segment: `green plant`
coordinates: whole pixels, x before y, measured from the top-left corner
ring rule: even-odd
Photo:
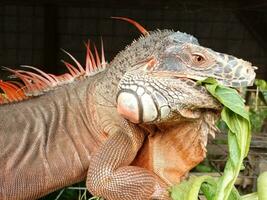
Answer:
[[[255,84],[257,86],[256,93],[254,96],[253,94],[250,100],[250,113],[251,119],[252,129],[254,133],[258,133],[261,132],[262,127],[267,117],[267,84],[265,80],[256,79]]]
[[[255,85],[259,88],[258,89],[261,93],[259,96],[264,103],[267,104],[267,82],[264,80],[260,79],[256,79],[255,81]]]
[[[260,175],[257,180],[258,195],[258,199],[261,200],[267,200],[267,171],[265,172],[264,172],[261,174]]]
[[[228,140],[229,156],[224,171],[223,175],[216,180],[213,178],[208,176],[200,177],[196,177],[173,187],[170,189],[171,197],[175,200],[193,200],[198,198],[198,194],[201,189],[208,200],[216,200],[239,199],[241,198],[237,191],[234,187],[234,183],[242,166],[243,159],[247,156],[251,137],[251,129],[249,117],[249,113],[246,111],[243,99],[238,94],[236,90],[219,85],[216,80],[208,78],[202,82],[210,93],[222,103],[224,107],[221,113],[221,117],[228,127]],[[182,194],[181,190],[186,192]],[[191,191],[185,191],[189,189]]]

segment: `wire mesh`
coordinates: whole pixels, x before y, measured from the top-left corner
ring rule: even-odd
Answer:
[[[55,4],[55,19],[48,23],[54,23],[55,27],[52,34],[56,35],[58,43],[55,50],[51,50],[51,53],[57,52],[57,61],[54,65],[54,72],[58,71],[60,60],[65,56],[60,52],[60,48],[66,49],[76,56],[80,61],[84,61],[84,54],[83,41],[90,39],[98,44],[102,35],[104,41],[106,54],[109,61],[121,50],[135,38],[138,38],[140,34],[130,25],[126,23],[110,19],[111,16],[124,16],[132,18],[144,25],[148,30],[163,29],[171,29],[189,33],[196,36],[202,45],[209,47],[218,51],[229,53],[253,62],[253,64],[259,66],[258,74],[260,78],[266,75],[266,70],[263,66],[267,64],[267,58],[266,53],[261,47],[235,15],[234,10],[224,8],[223,5],[218,5],[217,9],[207,6],[193,7],[186,3],[172,7],[164,6],[160,7],[160,4],[147,12],[147,7],[140,8],[132,6],[127,7],[123,6],[113,7],[109,7],[104,4],[93,6],[91,4],[79,6],[75,1],[68,1],[68,4]],[[21,64],[38,66],[42,66],[46,63],[44,59],[46,52],[44,52],[44,39],[47,32],[45,29],[45,4],[24,5],[9,4],[7,3],[0,6],[1,11],[0,16],[0,65],[17,67]]]

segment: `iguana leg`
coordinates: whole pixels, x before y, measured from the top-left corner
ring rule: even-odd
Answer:
[[[127,133],[122,130],[111,136],[92,159],[89,168],[87,178],[87,187],[90,192],[95,195],[104,197],[105,199],[112,200],[118,200],[122,199],[126,200],[169,199],[165,183],[158,178],[154,173],[142,168],[133,166],[129,166],[135,157],[144,140],[144,135],[142,131],[138,130],[134,127],[132,127],[128,124],[126,129]]]

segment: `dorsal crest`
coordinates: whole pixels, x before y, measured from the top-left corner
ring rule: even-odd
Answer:
[[[16,70],[4,67],[4,69],[14,74],[15,77],[21,80],[21,82],[17,81],[4,81],[0,80],[0,88],[2,92],[0,90],[0,104],[3,104],[20,101],[29,98],[32,96],[37,96],[54,89],[58,86],[70,83],[76,80],[91,76],[105,69],[107,64],[105,60],[103,43],[101,38],[101,53],[100,55],[95,45],[90,46],[90,40],[86,44],[85,42],[86,52],[85,67],[82,66],[71,54],[64,50],[63,51],[72,59],[76,66],[73,65],[63,60],[62,61],[68,70],[68,73],[60,75],[55,75],[46,73],[41,70],[31,66],[20,66],[25,69],[16,69]],[[28,69],[33,70],[33,72],[26,70]]]

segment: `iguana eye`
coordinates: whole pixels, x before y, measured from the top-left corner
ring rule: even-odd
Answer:
[[[194,63],[199,64],[203,64],[201,63],[205,62],[206,59],[205,58],[203,55],[196,53],[194,54],[192,54],[193,59],[192,59]]]

